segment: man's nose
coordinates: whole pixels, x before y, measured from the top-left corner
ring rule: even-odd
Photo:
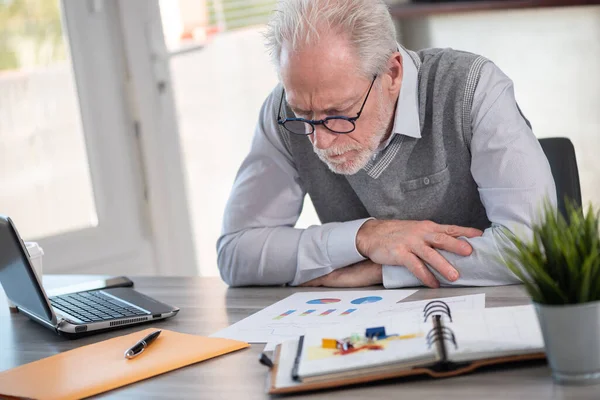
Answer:
[[[315,125],[315,131],[310,136],[314,147],[323,150],[329,148],[336,139],[338,135],[332,132],[322,125]]]

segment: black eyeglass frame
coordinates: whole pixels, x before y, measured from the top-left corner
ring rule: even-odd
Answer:
[[[281,112],[284,96],[285,98],[285,89],[283,90],[277,116],[277,123],[285,128],[288,132],[299,135],[309,135],[314,133],[316,125],[322,125],[331,132],[338,134],[347,134],[353,132],[356,128],[356,122],[361,115],[362,112],[377,76],[375,75],[370,85],[367,93],[360,109],[355,117],[339,116],[333,116],[327,117],[321,120],[310,120],[302,118],[291,118],[281,119]],[[351,123],[353,127],[351,130],[344,132],[335,131],[328,127],[326,123],[332,120],[344,120]],[[309,125],[313,128],[310,132],[302,133],[295,132],[289,129],[284,125],[288,122],[302,122]]]

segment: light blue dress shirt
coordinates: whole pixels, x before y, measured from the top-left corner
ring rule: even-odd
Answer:
[[[356,234],[366,219],[339,223],[329,223],[302,229],[294,228],[302,209],[305,192],[300,185],[293,159],[280,138],[277,123],[273,117],[274,97],[269,95],[262,107],[250,152],[240,167],[224,214],[222,234],[217,243],[219,269],[225,282],[233,286],[290,284],[298,285],[365,259],[356,249]],[[466,257],[438,250],[461,273],[457,282],[449,282],[433,271],[442,285],[463,285],[486,286],[518,283],[517,279],[503,264],[500,250],[507,242],[503,227],[528,238],[541,200],[546,197],[556,205],[555,186],[547,160],[537,140],[517,108],[512,81],[492,62],[483,65],[479,82],[475,91],[471,115],[473,127],[471,173],[478,186],[482,202],[492,226],[484,231],[483,236],[467,240],[473,248],[473,253]],[[418,108],[418,70],[408,53],[400,46],[404,69],[402,86],[397,104],[392,136],[379,148],[384,150],[395,134],[421,138]],[[421,282],[402,266],[383,266],[383,283],[386,288],[421,286]]]

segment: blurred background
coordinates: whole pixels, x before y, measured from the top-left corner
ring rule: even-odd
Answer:
[[[224,209],[238,167],[248,151],[261,104],[278,80],[264,47],[262,33],[277,0],[0,0],[0,213],[13,217],[24,239],[38,241],[44,250],[44,273],[97,273],[217,276],[216,245]],[[600,206],[600,163],[596,154],[600,146],[600,1],[389,1],[398,29],[398,40],[408,48],[449,47],[475,52],[490,58],[513,79],[518,101],[538,137],[566,136],[573,141],[576,151],[584,203]],[[319,223],[308,198],[297,227]]]

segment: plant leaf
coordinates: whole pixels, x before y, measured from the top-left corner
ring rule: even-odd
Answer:
[[[568,218],[564,218],[546,198],[539,212],[539,221],[533,225],[531,239],[526,241],[516,236],[513,232],[507,231],[508,244],[503,248],[504,257],[503,262],[523,283],[527,291],[534,301],[543,304],[572,304],[600,300],[600,212],[595,212],[590,204],[585,212],[571,201],[567,199],[566,204]]]

